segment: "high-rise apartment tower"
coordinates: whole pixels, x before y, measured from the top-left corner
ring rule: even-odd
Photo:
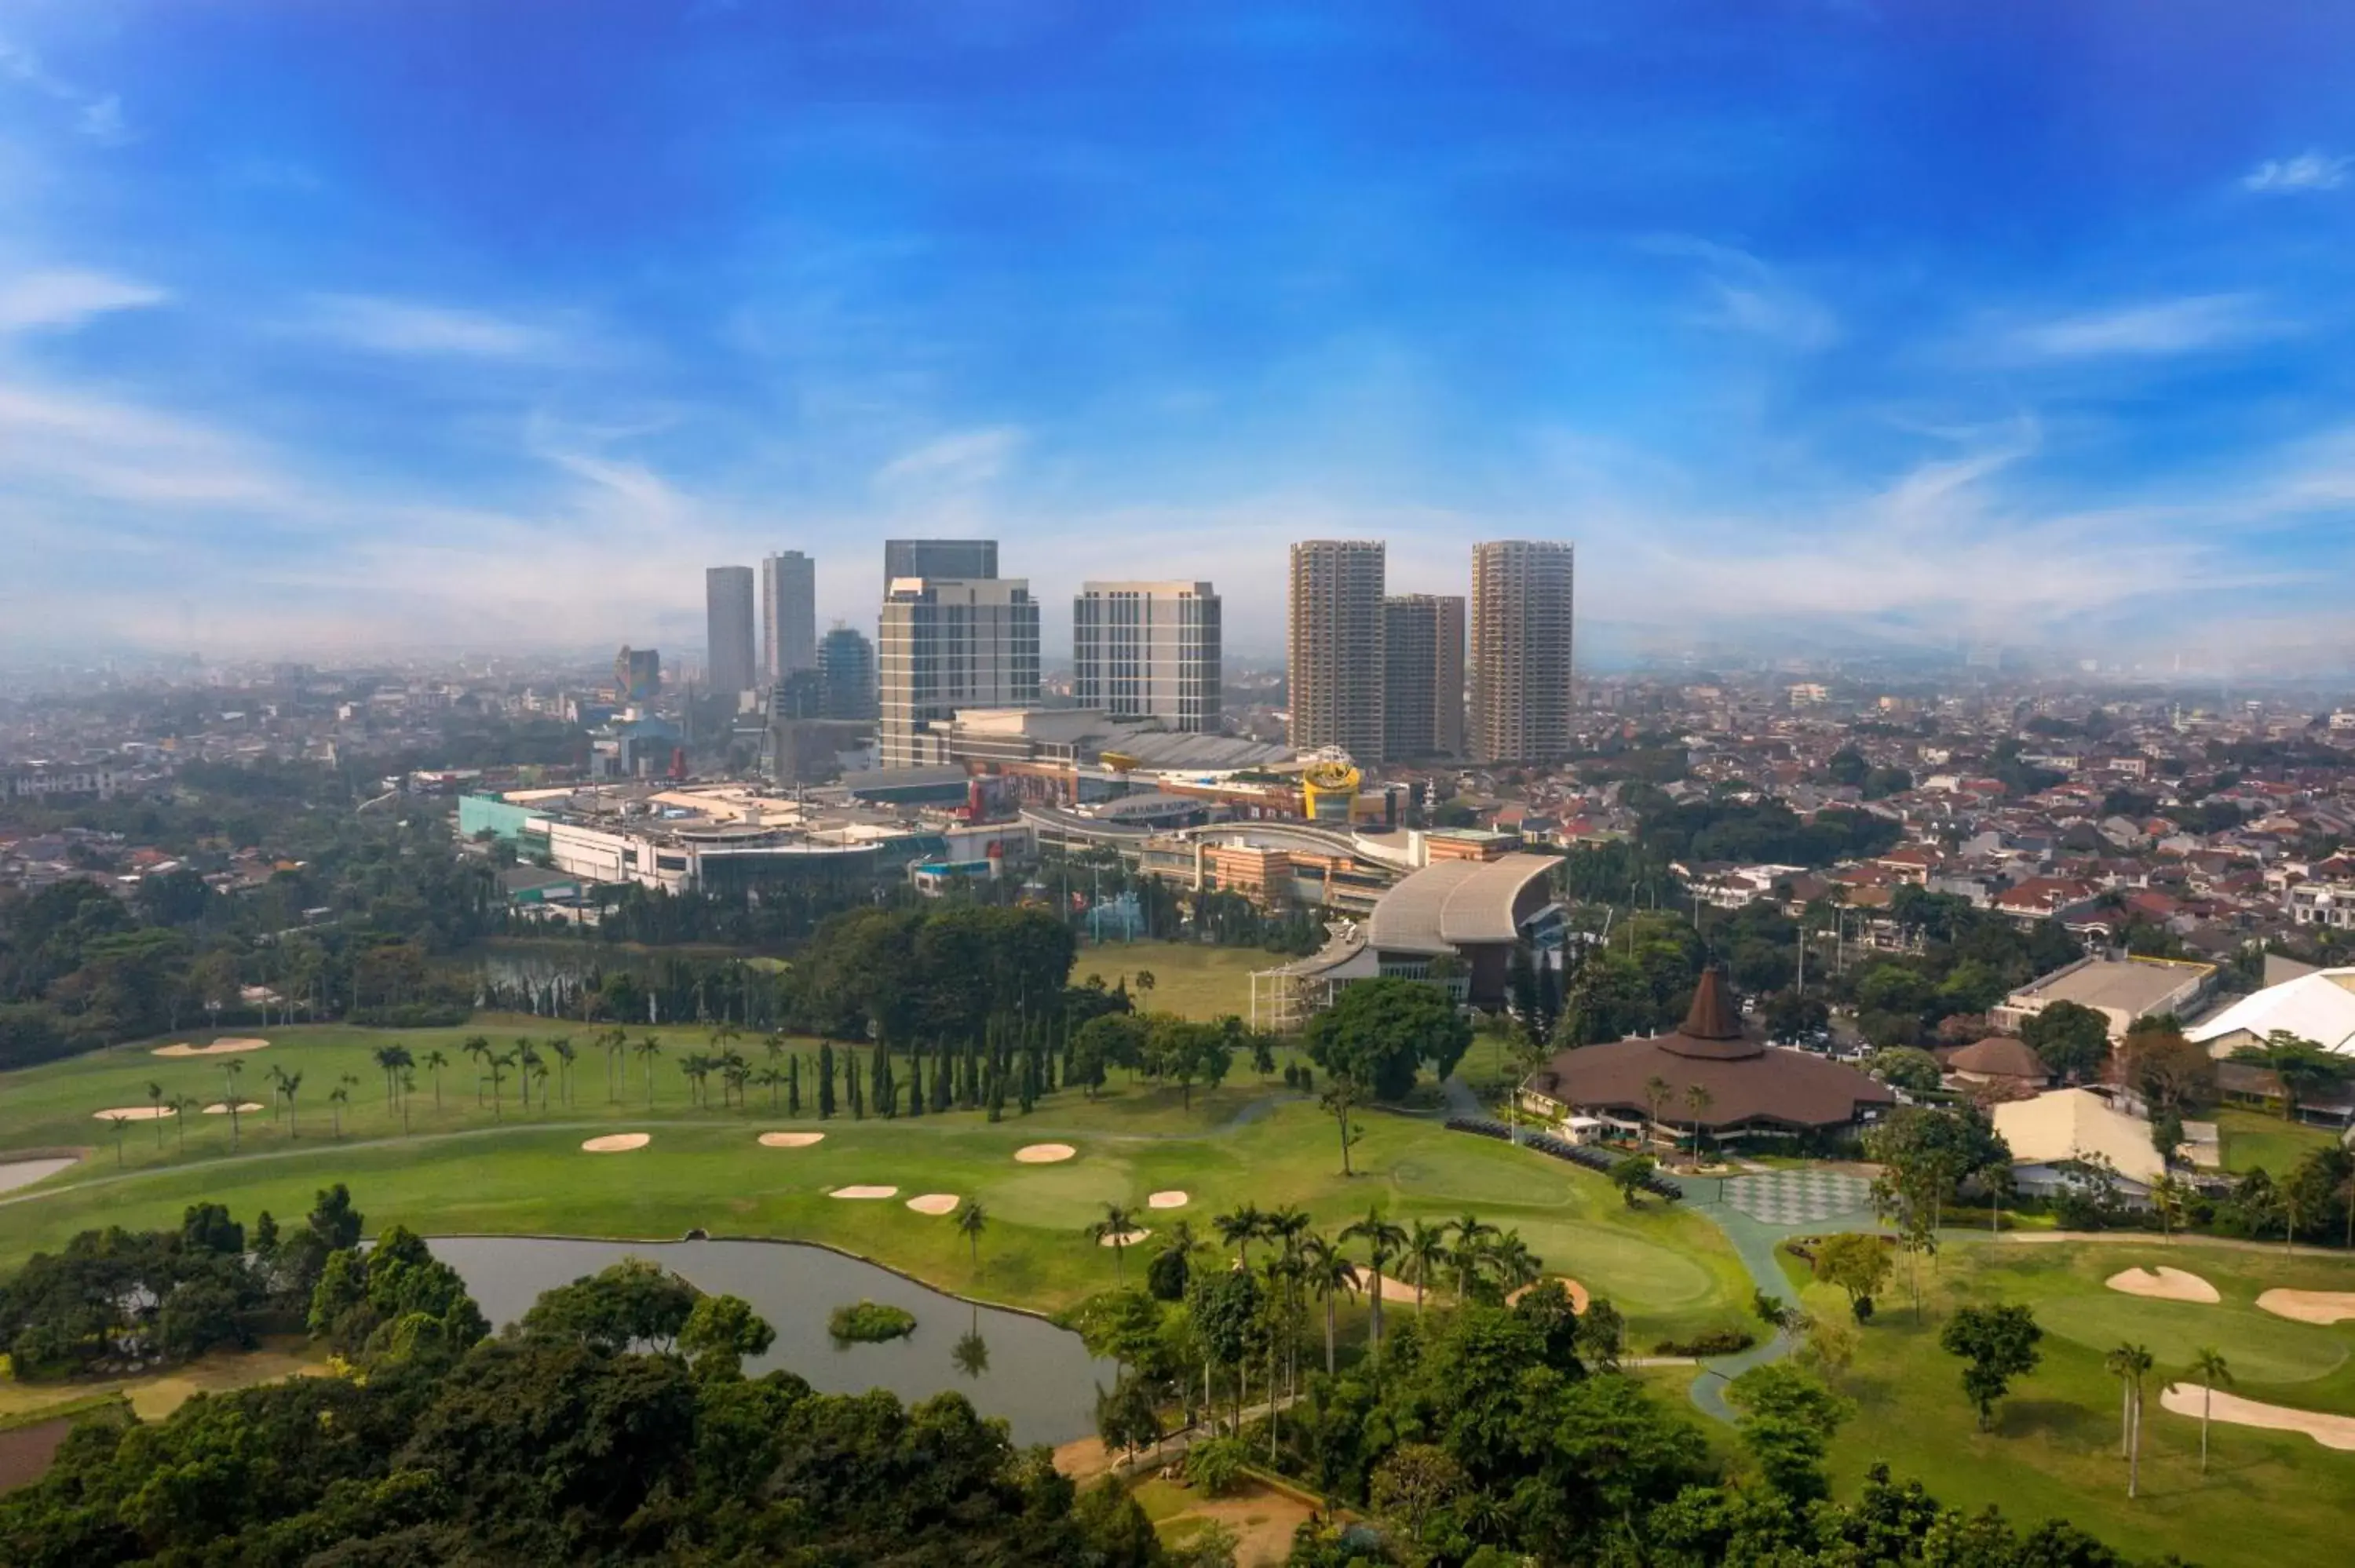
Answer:
[[[731,565],[707,568],[707,677],[712,692],[736,694],[755,689],[757,637],[753,568]]]
[[[853,628],[837,627],[828,631],[818,643],[817,661],[823,717],[839,720],[868,720],[876,717],[876,656],[873,642]]]
[[[788,551],[764,557],[761,567],[761,602],[762,634],[762,671],[766,681],[773,686],[796,672],[815,669],[815,569],[813,559],[801,551]]]
[[[1073,607],[1074,700],[1082,708],[1098,708],[1118,716],[1156,716],[1176,731],[1217,733],[1220,710],[1220,600],[1209,582],[1090,582],[1083,583]]]
[[[1380,760],[1384,746],[1384,545],[1378,541],[1320,540],[1297,543],[1291,546],[1288,626],[1289,739],[1296,749],[1336,746],[1365,764]]]
[[[1471,706],[1467,736],[1474,761],[1552,761],[1565,755],[1572,746],[1574,550],[1571,543],[1544,541],[1500,541],[1476,544],[1473,553],[1470,632]]]
[[[878,651],[879,710],[879,762],[884,768],[925,766],[947,761],[944,744],[928,726],[963,708],[1019,708],[1038,705],[1039,673],[1039,609],[1024,579],[976,580],[905,577],[893,580],[883,602]]]
[[[1459,757],[1464,751],[1465,600],[1460,597],[1417,594],[1385,599],[1385,753],[1393,759],[1434,756]]]
[[[911,577],[976,580],[995,579],[997,576],[997,541],[984,539],[886,539],[884,574],[887,593],[892,581]]]

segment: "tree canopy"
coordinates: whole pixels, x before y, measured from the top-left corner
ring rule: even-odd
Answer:
[[[1418,981],[1386,978],[1358,982],[1342,990],[1332,1006],[1312,1018],[1303,1035],[1311,1059],[1327,1072],[1346,1077],[1384,1100],[1398,1100],[1412,1087],[1419,1066],[1429,1065],[1435,1077],[1445,1079],[1470,1044],[1472,1029],[1445,991]]]

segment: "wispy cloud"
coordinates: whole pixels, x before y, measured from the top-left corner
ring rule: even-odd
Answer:
[[[2240,180],[2243,189],[2260,194],[2286,194],[2334,190],[2346,184],[2350,169],[2355,167],[2355,157],[2328,154],[2313,148],[2291,157],[2263,161]]]
[[[886,489],[963,489],[986,483],[1001,475],[1024,440],[1023,432],[1011,427],[994,427],[957,432],[932,440],[888,461],[875,475],[877,485]]]
[[[304,327],[362,351],[399,356],[519,359],[544,355],[559,346],[557,336],[540,328],[485,313],[382,296],[336,294],[316,296]]]
[[[133,140],[118,94],[91,90],[51,71],[36,53],[0,37],[0,78],[12,79],[72,111],[74,128],[81,134],[104,145],[116,145]]]
[[[99,314],[155,306],[169,298],[160,288],[101,272],[78,270],[56,270],[29,272],[0,280],[0,333],[40,329],[69,329]]]
[[[1690,236],[1653,237],[1641,247],[1654,253],[1699,263],[1708,305],[1693,318],[1697,324],[1753,336],[1803,351],[1827,347],[1841,335],[1838,317],[1828,306],[1791,283],[1781,271],[1748,251]]]
[[[2080,360],[2120,356],[2155,357],[2200,352],[2277,333],[2283,323],[2267,320],[2256,311],[2257,298],[2250,293],[2230,292],[2189,296],[2115,308],[2066,314],[2013,327],[1995,341],[1999,356],[2014,360]]]

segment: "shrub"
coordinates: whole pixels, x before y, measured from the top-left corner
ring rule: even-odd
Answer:
[[[898,1307],[863,1300],[856,1304],[837,1308],[829,1317],[829,1332],[837,1340],[846,1342],[879,1342],[911,1334],[917,1323],[913,1315]]]
[[[1663,1340],[1655,1344],[1654,1354],[1663,1356],[1701,1358],[1735,1353],[1749,1348],[1755,1342],[1755,1336],[1751,1330],[1742,1328],[1721,1328],[1706,1331],[1687,1340]]]
[[[1189,1449],[1185,1461],[1187,1479],[1210,1496],[1225,1496],[1236,1489],[1243,1477],[1248,1457],[1242,1440],[1232,1436],[1220,1436],[1197,1443]]]

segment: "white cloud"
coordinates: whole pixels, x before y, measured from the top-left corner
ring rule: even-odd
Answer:
[[[2331,155],[2311,149],[2289,158],[2266,160],[2256,166],[2240,180],[2243,189],[2260,194],[2286,194],[2339,189],[2346,183],[2351,167],[2355,167],[2355,158]]]
[[[0,333],[43,328],[70,329],[95,315],[162,304],[169,295],[154,286],[101,272],[78,270],[55,270],[25,273],[0,281]]]
[[[2264,335],[2281,329],[2254,312],[2255,296],[2246,293],[2216,293],[2069,314],[2013,327],[1997,340],[2000,356],[2015,360],[2079,360],[2116,356],[2154,357],[2198,352]]]
[[[556,347],[558,340],[541,329],[487,313],[387,297],[358,295],[316,296],[307,326],[319,334],[368,352],[402,356],[515,359],[541,356]]]
[[[1671,235],[1650,238],[1640,248],[1655,253],[1698,263],[1706,274],[1703,283],[1710,304],[1693,318],[1698,324],[1769,340],[1796,349],[1811,351],[1828,346],[1840,336],[1840,323],[1835,311],[1791,283],[1779,270],[1746,250],[1689,236]]]
[[[0,74],[73,111],[75,129],[80,133],[105,145],[117,145],[133,140],[118,94],[91,91],[51,72],[37,55],[0,37]]]
[[[1022,430],[1010,427],[993,427],[953,433],[924,443],[886,462],[875,474],[876,484],[885,489],[965,489],[986,484],[1004,472],[1025,439]]]

